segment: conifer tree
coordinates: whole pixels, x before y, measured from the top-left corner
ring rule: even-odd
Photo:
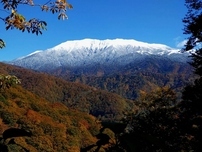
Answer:
[[[180,107],[183,112],[181,116],[181,121],[182,119],[181,126],[180,130],[184,135],[185,138],[183,139],[187,141],[187,145],[184,148],[188,151],[202,151],[202,144],[201,146],[202,140],[202,0],[186,0],[185,3],[187,7],[188,11],[186,15],[183,20],[184,24],[184,34],[185,34],[189,35],[188,40],[183,50],[186,51],[192,50],[191,59],[192,57],[192,61],[190,64],[193,66],[194,70],[195,75],[196,73],[196,78],[193,84],[187,86],[184,90],[182,98],[183,99],[180,105]]]
[[[193,61],[192,62],[191,64],[194,68],[194,72],[201,77],[202,75],[202,1],[200,0],[186,0],[185,3],[185,4],[187,7],[188,11],[183,20],[184,26],[184,34],[185,34],[189,35],[188,40],[183,50],[185,51],[194,50],[194,51],[191,56]]]
[[[197,79],[195,81],[193,85],[190,85],[186,87],[184,92],[183,95],[183,99],[187,101],[187,105],[188,104],[186,108],[190,109],[190,113],[192,111],[193,113],[202,114],[201,110],[202,106],[202,0],[186,0],[185,3],[188,9],[188,11],[184,19],[183,18],[184,26],[184,34],[188,34],[189,36],[188,40],[184,48],[184,51],[188,51],[192,49],[192,56],[191,54],[192,60],[191,65],[192,65],[194,69],[194,73],[197,75]]]

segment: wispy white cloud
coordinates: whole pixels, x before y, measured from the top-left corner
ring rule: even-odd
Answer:
[[[181,37],[176,37],[175,39],[174,37],[175,45],[177,48],[183,48],[185,45],[187,41],[185,38],[183,41]]]
[[[183,48],[187,42],[187,40],[183,40],[183,41],[176,43],[176,47],[179,48]]]

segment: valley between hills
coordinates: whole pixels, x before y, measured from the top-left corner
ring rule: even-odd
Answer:
[[[170,56],[171,49],[161,45],[159,46],[167,49],[164,50],[165,55],[144,55],[136,60],[126,61],[128,54],[118,58],[126,64],[116,64],[119,62],[114,57],[107,60],[110,64],[105,65],[94,62],[75,67],[67,65],[60,66],[52,68],[52,64],[43,64],[42,68],[34,68],[36,62],[31,62],[32,69],[27,61],[33,61],[40,51],[8,63],[0,63],[1,83],[2,87],[5,81],[6,75],[15,76],[20,80],[21,85],[15,85],[11,79],[7,80],[11,85],[1,88],[0,97],[0,113],[1,117],[0,122],[0,147],[1,151],[28,151],[33,152],[37,151],[52,152],[105,152],[116,151],[127,152],[156,150],[179,151],[187,148],[188,142],[192,147],[192,139],[188,138],[187,131],[183,127],[186,123],[185,117],[187,113],[182,110],[182,94],[186,86],[194,83],[195,76],[193,76],[192,67],[184,60],[176,60],[181,54],[174,52],[175,55]],[[161,50],[157,49],[157,53],[162,52]],[[198,122],[193,122],[196,127]],[[191,136],[195,133],[190,133]]]

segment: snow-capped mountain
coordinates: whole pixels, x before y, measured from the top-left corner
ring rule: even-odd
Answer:
[[[93,65],[97,65],[97,64],[105,66],[119,66],[119,65],[123,66],[135,61],[136,60],[141,60],[148,56],[169,58],[169,59],[178,61],[183,62],[187,61],[188,53],[181,53],[179,49],[174,49],[162,44],[151,44],[130,39],[129,40],[123,39],[106,40],[88,39],[81,40],[67,41],[47,50],[42,50],[36,51],[26,56],[17,59],[10,62],[12,64],[36,70],[41,70],[54,69],[63,66],[67,67],[74,68]]]

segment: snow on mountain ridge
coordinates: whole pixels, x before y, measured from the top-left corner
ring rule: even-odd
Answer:
[[[151,44],[130,39],[112,39],[114,40],[108,39],[104,40],[92,39],[85,39],[81,40],[66,41],[52,48],[48,49],[44,51],[37,51],[28,55],[23,58],[20,58],[13,61],[10,63],[16,65],[25,67],[33,69],[38,69],[47,67],[51,68],[55,68],[61,66],[77,67],[86,65],[85,66],[94,64],[111,65],[125,65],[132,62],[136,59],[144,58],[144,56],[152,55],[169,56],[178,60],[184,60],[184,58],[181,54],[178,49],[173,49],[165,45],[161,44]]]
[[[140,47],[160,49],[173,49],[165,45],[161,44],[152,44],[144,42],[137,41],[132,39],[108,39],[104,40],[92,39],[84,39],[82,40],[77,40],[67,41],[60,44],[52,48],[48,49],[49,50],[71,50],[77,48],[77,49],[84,48],[98,49],[103,48],[107,46],[118,47],[123,46],[127,46],[129,45],[135,47]]]
[[[20,60],[24,58],[26,58],[33,55],[44,51],[40,50],[36,50],[38,51],[35,51],[25,56],[23,56],[19,58],[15,59],[17,60]]]
[[[77,40],[67,41],[60,44],[52,48],[46,50],[48,55],[49,52],[54,53],[57,57],[57,55],[61,56],[61,54],[63,54],[67,53],[72,55],[76,58],[81,58],[89,56],[100,55],[111,52],[119,56],[124,55],[130,53],[134,53],[145,54],[149,55],[152,54],[161,55],[168,54],[179,53],[179,50],[175,49],[173,49],[165,45],[161,44],[151,44],[134,40],[132,39],[108,39],[104,40],[92,39],[85,39],[81,40]]]

